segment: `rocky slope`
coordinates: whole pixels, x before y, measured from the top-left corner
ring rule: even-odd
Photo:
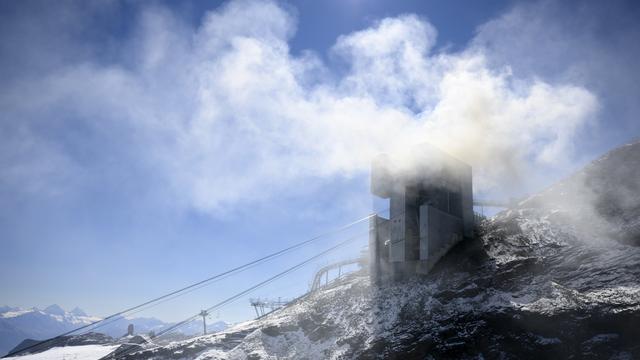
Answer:
[[[532,358],[542,356],[554,358],[640,358],[640,236],[640,143],[633,143],[612,151],[569,178],[519,203],[515,207],[479,224],[476,239],[462,243],[451,251],[427,277],[413,279],[404,283],[371,288],[366,272],[356,273],[328,287],[299,299],[294,303],[262,319],[241,324],[217,334],[167,343],[167,338],[140,345],[119,342],[137,351],[117,357],[131,359],[227,359],[292,358],[320,359],[331,358],[507,358]],[[70,313],[54,305],[44,310],[0,309],[0,329],[19,333],[20,320],[54,321],[80,324],[93,320],[77,308]],[[76,345],[70,337],[63,345]],[[47,328],[42,324],[30,328]]]
[[[635,245],[640,245],[640,141],[622,146],[611,151],[593,162],[575,174],[540,193],[518,204],[518,208],[523,209],[540,208],[550,211],[558,212],[565,217],[565,224],[581,229],[582,233],[597,238],[610,238]]]
[[[136,352],[122,357],[129,359],[272,359],[293,358],[313,359],[348,358],[371,359],[479,358],[518,359],[538,358],[621,359],[640,358],[640,254],[638,225],[640,218],[640,143],[634,143],[612,151],[588,166],[582,171],[511,209],[479,224],[476,239],[459,244],[425,277],[377,288],[371,287],[366,272],[353,274],[342,281],[300,299],[289,306],[259,320],[241,324],[221,333],[162,346],[150,344]]]

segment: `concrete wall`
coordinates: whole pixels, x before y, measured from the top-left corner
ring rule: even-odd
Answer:
[[[370,277],[377,283],[387,280],[391,271],[389,264],[389,248],[387,244],[390,242],[390,221],[377,215],[370,218],[369,223],[369,227],[370,233],[369,237],[370,267]]]
[[[425,274],[454,246],[463,239],[464,228],[462,219],[449,214],[429,205],[422,205],[420,209],[420,263],[415,272]]]
[[[461,176],[462,182],[462,206],[463,216],[464,236],[471,239],[474,235],[474,222],[475,218],[473,210],[473,197],[472,174],[472,167],[465,164],[464,169],[463,167]]]
[[[470,166],[432,147],[418,148],[411,155],[411,161],[401,158],[392,158],[386,155],[379,157],[372,165],[371,191],[374,195],[390,199],[390,220],[382,226],[378,216],[373,224],[377,230],[371,232],[371,237],[377,239],[370,244],[376,246],[371,254],[375,269],[371,271],[374,278],[381,278],[382,263],[374,261],[388,255],[385,265],[393,278],[400,279],[418,273],[425,273],[457,243],[465,237],[472,237],[474,222],[472,186],[472,170]],[[389,242],[386,247],[378,241],[381,236],[388,236]],[[407,163],[413,164],[406,168]]]

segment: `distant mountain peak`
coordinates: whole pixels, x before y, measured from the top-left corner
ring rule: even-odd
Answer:
[[[76,316],[81,316],[85,317],[88,316],[83,310],[78,307],[75,307],[74,309],[70,311],[70,313]]]
[[[54,304],[45,308],[44,311],[45,313],[55,315],[65,315],[66,311],[59,306],[60,305]]]
[[[4,305],[2,306],[0,306],[0,313],[3,313],[11,311],[16,311],[14,310],[18,309],[10,306]]]
[[[42,310],[35,308],[15,308],[8,306],[0,306],[0,320],[0,357],[26,339],[43,339],[57,336],[61,333],[69,331],[80,326],[87,325],[99,319],[86,314],[83,310],[77,307],[67,313],[60,305],[54,304]],[[161,331],[174,324],[167,323],[155,318],[126,318],[120,315],[107,322],[108,326],[101,327],[98,332],[116,338],[120,337],[127,332],[128,324],[134,324],[134,330],[137,335]],[[193,322],[191,327],[184,327],[174,335],[185,338],[202,332],[202,324]],[[210,332],[218,331],[228,327],[223,323],[207,324]],[[84,336],[72,338],[84,339]]]

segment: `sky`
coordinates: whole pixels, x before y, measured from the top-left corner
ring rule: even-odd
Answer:
[[[104,316],[356,220],[385,206],[369,194],[369,166],[373,156],[427,141],[473,165],[475,197],[497,200],[525,196],[547,187],[608,150],[639,137],[640,77],[636,64],[640,50],[640,8],[632,1],[403,1],[303,1],[168,1],[10,1],[0,2],[0,281],[0,304],[42,308],[53,303]],[[348,231],[325,238],[294,253],[140,314],[170,321],[181,320],[350,236],[359,235],[356,242],[251,295],[266,297],[294,297],[306,290],[315,270],[332,261],[357,256],[367,242],[365,222]],[[252,316],[247,298],[220,310],[215,318],[235,322]]]

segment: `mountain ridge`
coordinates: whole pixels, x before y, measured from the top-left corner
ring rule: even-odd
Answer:
[[[511,359],[566,358],[597,359],[625,359],[640,358],[640,245],[637,241],[636,225],[640,219],[640,168],[640,141],[611,151],[571,176],[493,217],[479,222],[475,238],[458,243],[425,277],[415,277],[402,282],[371,286],[366,270],[352,273],[261,318],[236,325],[218,333],[169,342],[152,341],[131,346],[129,353],[118,352],[118,359],[136,360],[159,359],[235,360],[240,359],[427,359],[444,358],[467,359],[490,358]]]
[[[604,358],[628,359],[640,357],[640,254],[635,225],[640,217],[640,167],[635,165],[640,158],[640,141],[609,152],[575,174],[544,191],[478,224],[476,239],[459,243],[426,277],[410,279],[406,282],[371,287],[366,271],[349,275],[342,281],[303,297],[288,306],[260,319],[240,324],[220,333],[172,343],[168,345],[150,344],[124,357],[128,359],[174,359],[191,358],[201,360],[299,358],[312,359],[428,359],[441,358],[474,359],[482,358],[535,359],[540,357],[597,359]],[[574,202],[586,193],[588,201]]]

